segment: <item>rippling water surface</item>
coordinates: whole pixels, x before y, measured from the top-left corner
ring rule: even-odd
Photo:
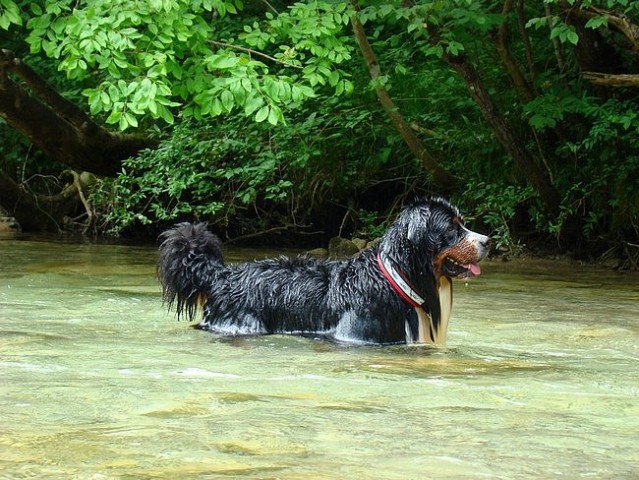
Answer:
[[[424,347],[340,347],[317,340],[281,336],[226,339],[192,329],[163,311],[154,272],[154,248],[64,243],[24,239],[0,241],[0,478],[151,479],[391,479],[635,478],[639,477],[639,278],[635,275],[547,260],[485,263],[482,276],[466,284],[457,282],[447,350]],[[234,251],[230,260],[263,256],[265,252]]]

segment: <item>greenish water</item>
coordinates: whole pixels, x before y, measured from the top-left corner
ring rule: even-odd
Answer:
[[[163,311],[154,274],[155,250],[151,248],[22,240],[0,240],[0,478],[120,479],[391,479],[638,478],[639,468],[639,277],[603,269],[549,261],[485,262],[482,276],[468,283],[457,282],[447,350],[424,347],[340,347],[315,340],[278,336],[228,340],[190,328]],[[265,252],[235,252],[231,258],[262,256]]]

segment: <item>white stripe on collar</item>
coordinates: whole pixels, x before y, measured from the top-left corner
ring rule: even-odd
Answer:
[[[378,264],[384,276],[396,291],[401,296],[414,307],[420,307],[425,304],[424,298],[416,291],[415,291],[403,277],[399,270],[395,265],[395,263],[380,252],[377,255]]]

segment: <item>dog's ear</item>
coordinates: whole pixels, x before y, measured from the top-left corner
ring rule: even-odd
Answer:
[[[414,222],[410,222],[407,227],[407,237],[410,242],[414,245],[419,244],[422,238],[424,233],[422,228]]]
[[[427,238],[430,228],[429,228],[431,213],[430,208],[423,206],[416,208],[414,214],[409,217],[407,228],[407,238],[414,246],[422,245]]]

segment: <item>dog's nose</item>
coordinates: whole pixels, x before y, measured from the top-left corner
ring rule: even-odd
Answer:
[[[480,258],[484,258],[489,252],[492,244],[492,240],[488,236],[477,234],[478,254]]]

